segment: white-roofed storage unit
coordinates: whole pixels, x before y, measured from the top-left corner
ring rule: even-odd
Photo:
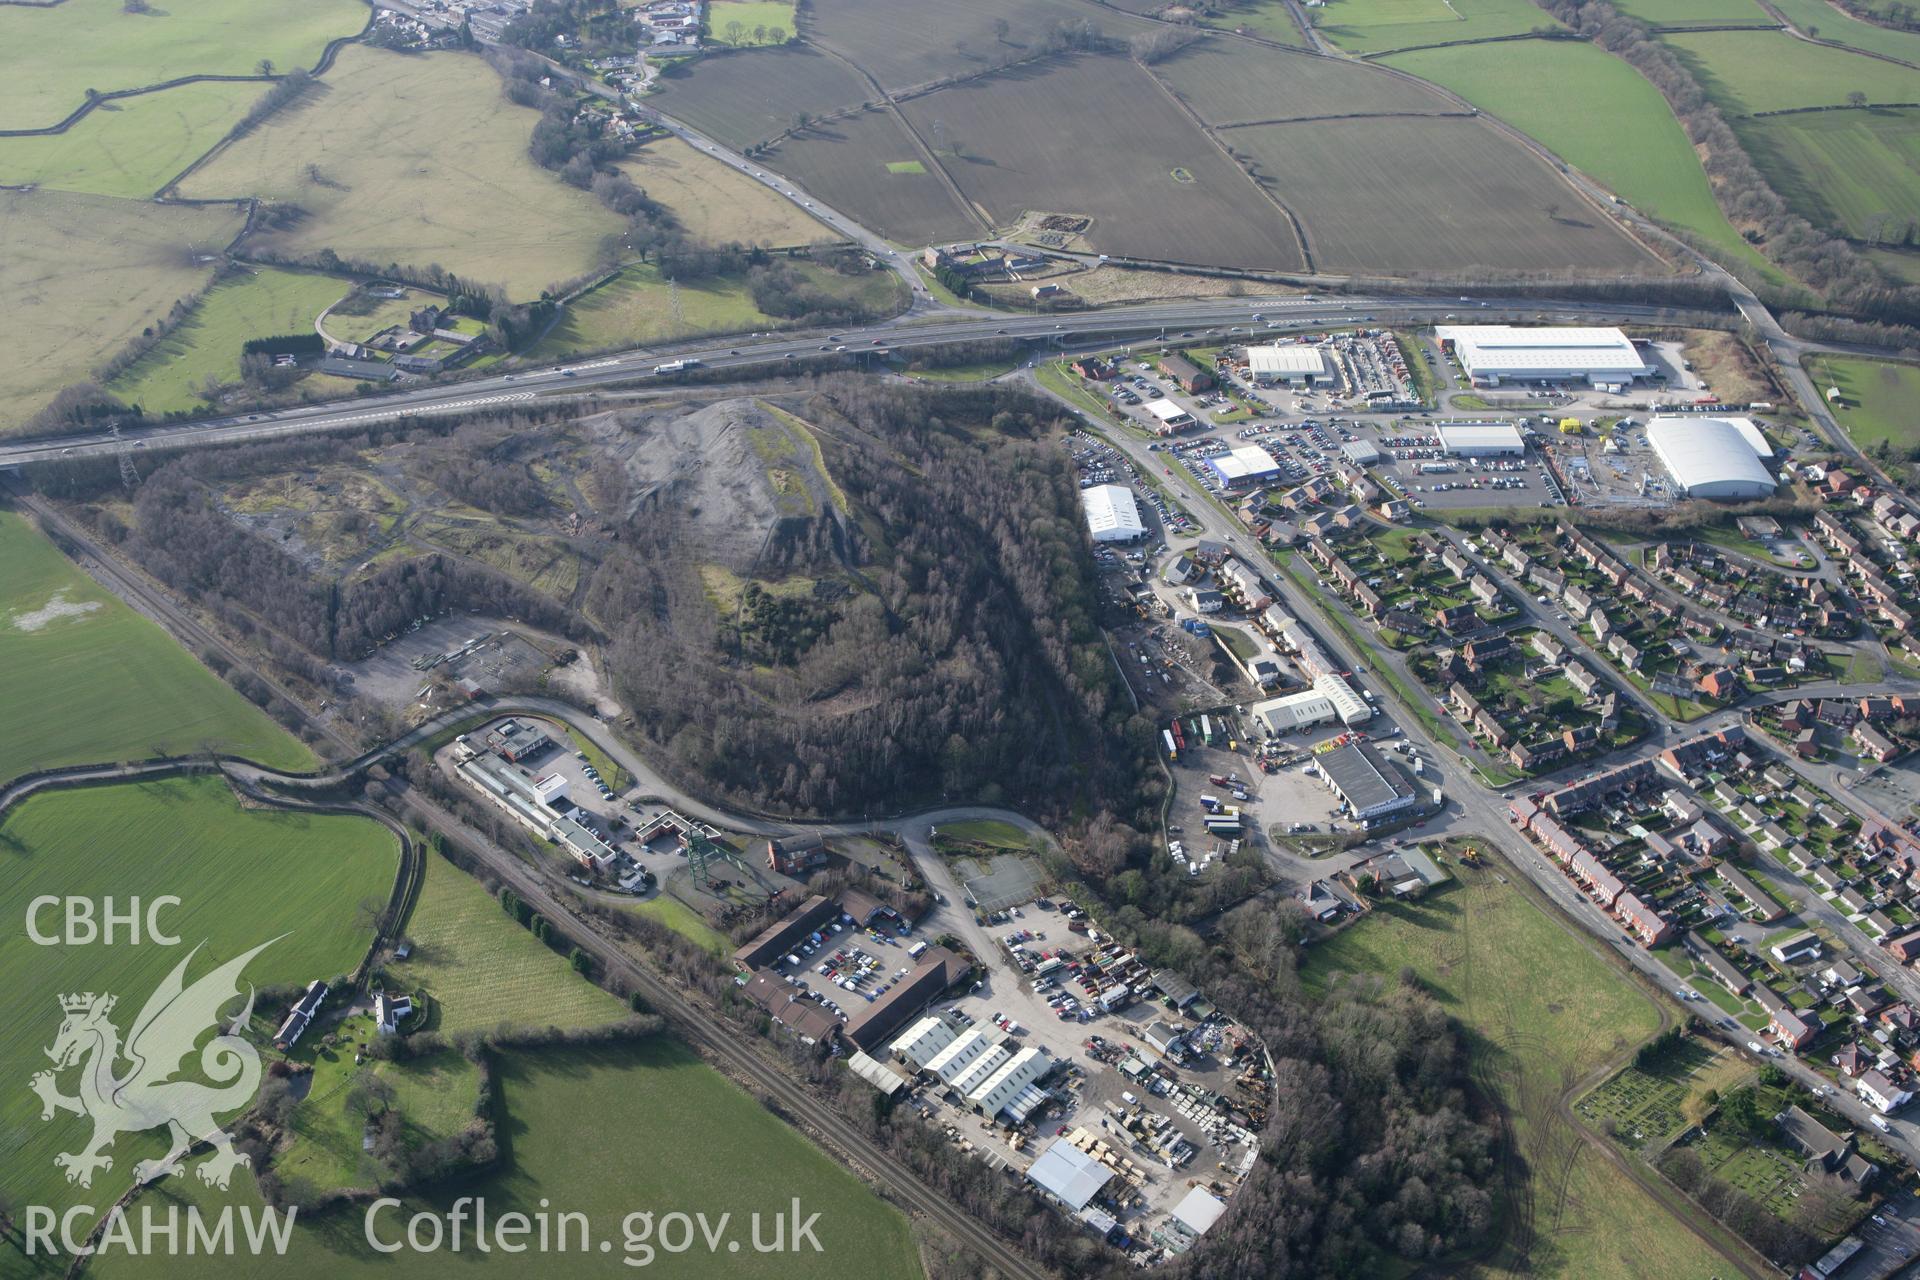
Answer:
[[[1450,455],[1469,457],[1500,456],[1516,456],[1524,453],[1524,443],[1518,428],[1510,424],[1489,424],[1439,425],[1436,429],[1443,451]]]
[[[1585,382],[1597,387],[1622,386],[1656,372],[1619,328],[1584,327],[1442,326],[1437,326],[1434,333],[1444,347],[1448,346],[1476,385],[1497,386],[1502,382]]]
[[[1350,726],[1364,723],[1372,717],[1373,711],[1370,705],[1356,693],[1346,679],[1338,674],[1329,673],[1318,676],[1314,682],[1314,689],[1329,698],[1343,724]]]
[[[1263,481],[1278,475],[1280,471],[1279,464],[1264,450],[1254,445],[1232,449],[1228,454],[1206,459],[1205,463],[1224,485],[1230,486]]]
[[[1191,414],[1172,399],[1163,398],[1150,401],[1144,407],[1165,427],[1169,428],[1187,425],[1194,421]]]
[[[1113,1176],[1113,1172],[1091,1153],[1078,1149],[1062,1138],[1056,1138],[1027,1171],[1027,1179],[1075,1212],[1085,1207]]]
[[[1120,542],[1137,540],[1144,535],[1145,529],[1134,494],[1126,486],[1108,484],[1092,486],[1081,491],[1090,534],[1095,542]]]
[[[1725,419],[1665,416],[1655,418],[1646,429],[1647,441],[1673,480],[1677,490],[1688,497],[1714,499],[1739,499],[1765,497],[1775,492],[1776,480],[1756,452],[1754,446],[1736,424]]]
[[[1250,346],[1247,351],[1249,372],[1255,381],[1265,384],[1281,382],[1297,385],[1308,385],[1330,378],[1325,352],[1311,345],[1282,345]]]
[[[1331,722],[1338,716],[1332,698],[1316,690],[1307,690],[1256,704],[1251,709],[1251,716],[1271,734],[1281,735]]]
[[[1172,1211],[1173,1217],[1195,1235],[1203,1235],[1225,1212],[1226,1204],[1203,1187],[1193,1187]]]
[[[1648,427],[1661,423],[1673,423],[1683,427],[1693,426],[1706,421],[1722,422],[1733,427],[1753,450],[1757,457],[1764,460],[1773,458],[1775,449],[1758,424],[1750,417],[1733,417],[1718,415],[1666,414],[1657,415],[1649,420]]]

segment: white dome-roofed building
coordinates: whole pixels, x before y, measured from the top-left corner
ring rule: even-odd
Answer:
[[[1736,422],[1721,418],[1680,416],[1655,417],[1646,428],[1647,441],[1673,480],[1675,489],[1686,497],[1729,500],[1767,497],[1775,491],[1777,481],[1749,436]]]

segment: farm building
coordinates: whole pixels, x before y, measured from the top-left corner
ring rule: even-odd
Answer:
[[[1161,434],[1171,434],[1186,427],[1194,425],[1194,419],[1191,414],[1174,401],[1164,398],[1147,402],[1146,408],[1156,421],[1156,430]]]
[[[1254,380],[1261,385],[1287,384],[1293,386],[1312,386],[1330,380],[1331,376],[1325,353],[1318,347],[1295,345],[1252,346],[1248,348],[1248,369]]]
[[[1145,532],[1134,494],[1123,485],[1104,484],[1082,489],[1082,501],[1092,539],[1097,543],[1137,541]]]
[[[1375,748],[1363,743],[1349,743],[1324,753],[1317,758],[1317,764],[1328,785],[1346,804],[1354,820],[1366,825],[1411,808],[1417,803],[1417,797]]]
[[[1267,482],[1280,474],[1279,465],[1266,451],[1256,446],[1245,446],[1220,456],[1206,459],[1206,463],[1223,485],[1230,488]]]
[[[1620,388],[1656,372],[1619,328],[1562,327],[1526,328],[1503,325],[1479,326],[1440,326],[1434,331],[1443,348],[1455,356],[1476,386],[1497,386],[1502,383],[1583,382],[1598,388]]]
[[[1502,423],[1487,424],[1441,425],[1435,428],[1444,452],[1452,456],[1468,457],[1517,456],[1524,453],[1524,443],[1517,427]]]
[[[1777,483],[1743,432],[1731,421],[1714,418],[1697,419],[1670,416],[1656,418],[1647,426],[1646,439],[1684,497],[1735,499],[1764,497],[1773,493]]]

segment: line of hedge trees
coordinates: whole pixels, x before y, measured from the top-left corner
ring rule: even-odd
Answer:
[[[316,331],[298,334],[275,335],[250,339],[243,343],[242,355],[267,354],[320,354],[326,350],[326,342]]]

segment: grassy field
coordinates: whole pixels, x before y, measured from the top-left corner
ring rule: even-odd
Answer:
[[[48,1063],[41,1051],[60,1025],[59,994],[103,990],[120,997],[114,1021],[125,1033],[153,989],[198,945],[189,981],[263,942],[277,938],[249,966],[244,978],[256,986],[300,984],[349,972],[371,939],[371,921],[358,904],[387,902],[396,865],[396,843],[387,831],[366,819],[243,809],[219,778],[180,778],[139,784],[53,792],[30,798],[0,820],[0,913],[17,924],[0,937],[0,969],[10,976],[0,993],[0,1067],[20,1083]],[[111,1171],[97,1176],[90,1191],[68,1186],[52,1157],[78,1148],[88,1130],[84,1118],[68,1116],[42,1124],[37,1097],[23,1087],[8,1090],[0,1104],[0,1157],[14,1203],[104,1205],[130,1181],[135,1158],[156,1155],[164,1142],[159,1132],[121,1138]],[[112,896],[118,904],[176,894],[182,904],[160,916],[163,927],[182,940],[178,947],[150,945],[38,946],[21,927],[31,900],[42,894]],[[42,915],[42,926],[58,932],[56,919]]]
[[[538,361],[566,354],[678,337],[741,332],[778,327],[782,323],[758,309],[743,278],[717,278],[694,281],[678,286],[681,320],[676,324],[669,301],[670,288],[651,263],[627,267],[619,276],[571,303],[549,334],[528,353],[527,358]],[[876,272],[860,277],[844,277],[822,265],[795,263],[814,283],[833,288],[841,296],[858,296],[877,306],[891,306],[896,290],[892,273]]]
[[[1577,1082],[1626,1054],[1660,1027],[1655,1005],[1560,922],[1491,871],[1452,866],[1460,882],[1416,904],[1390,904],[1311,951],[1305,975],[1309,983],[1324,983],[1335,972],[1373,973],[1388,981],[1409,967],[1468,1031],[1474,1077],[1482,1088],[1500,1097],[1509,1117],[1526,1181],[1503,1205],[1507,1229],[1506,1245],[1489,1264],[1463,1269],[1474,1277],[1578,1277],[1582,1280],[1631,1280],[1654,1275],[1690,1280],[1733,1274],[1727,1261],[1692,1234],[1576,1129],[1565,1114],[1566,1094]],[[1611,1228],[1624,1220],[1635,1224],[1631,1233]]]
[[[769,44],[780,44],[795,34],[795,5],[789,0],[713,0],[708,9],[710,38],[719,43],[743,48]]]
[[[8,354],[0,366],[0,434],[14,431],[61,388],[87,379],[91,371],[210,278],[216,256],[242,227],[244,218],[236,209],[169,206],[68,193],[0,191],[0,295],[8,300],[0,310],[0,345]]]
[[[704,59],[692,66],[663,73],[650,104],[735,149],[779,135],[792,127],[798,114],[815,115],[857,105],[873,96],[871,90],[851,69],[821,53],[801,46]]]
[[[458,1196],[484,1197],[489,1214],[577,1211],[588,1215],[594,1244],[587,1252],[547,1255],[539,1262],[467,1250],[381,1256],[368,1249],[358,1208],[315,1219],[303,1215],[286,1257],[192,1259],[192,1275],[222,1277],[330,1276],[340,1280],[393,1275],[397,1258],[417,1280],[472,1276],[476,1266],[506,1274],[633,1275],[636,1267],[624,1264],[623,1218],[631,1212],[731,1215],[727,1233],[741,1248],[653,1254],[648,1272],[689,1280],[778,1277],[782,1280],[912,1280],[921,1274],[916,1246],[904,1218],[816,1148],[672,1040],[663,1039],[634,1046],[511,1053],[499,1059],[497,1125],[506,1159],[485,1177],[446,1184],[376,1222],[383,1237],[404,1232],[407,1217],[422,1207],[444,1214]],[[758,1254],[751,1247],[751,1214],[762,1213],[763,1240],[772,1239],[771,1215],[786,1211],[797,1194],[806,1215],[820,1214],[814,1229],[822,1250]],[[193,1179],[171,1179],[148,1195],[161,1216],[167,1204],[259,1203],[250,1184],[229,1195],[210,1194]],[[99,1259],[89,1272],[108,1279],[186,1274],[180,1262],[120,1254]]]
[[[314,758],[306,748],[203,667],[162,630],[85,576],[21,516],[0,510],[0,705],[8,732],[0,736],[0,781],[37,769],[73,764],[195,752],[209,746],[282,768],[311,767]]]
[[[1317,28],[1334,43],[1352,52],[1376,52],[1455,41],[1513,35],[1560,25],[1528,0],[1332,0],[1326,6],[1309,12]]]
[[[0,138],[0,185],[31,186],[141,199],[153,195],[217,142],[265,92],[265,85],[248,82],[208,82],[183,85],[157,93],[104,103],[63,134]]]
[[[1544,40],[1431,49],[1387,58],[1393,66],[1440,84],[1540,141],[1573,166],[1613,190],[1639,210],[1707,241],[1723,256],[1778,278],[1779,272],[1726,221],[1688,139],[1657,90],[1625,62],[1590,43]]]
[[[691,233],[713,243],[737,242],[782,247],[822,243],[836,238],[825,225],[806,215],[797,205],[731,166],[708,155],[675,136],[653,140],[621,167],[649,196],[666,206]]]
[[[727,938],[713,929],[694,909],[678,899],[664,894],[629,904],[628,908],[633,914],[649,918],[700,945],[712,954],[725,956],[734,948]]]
[[[1040,42],[1056,25],[1086,20],[1117,41],[1154,28],[1153,24],[1110,11],[1097,10],[1077,0],[971,0],[960,6],[937,0],[890,0],[884,5],[865,0],[809,0],[807,39],[851,58],[890,91],[988,71],[1008,63],[1035,57]],[[995,22],[1005,22],[1007,29],[1004,39],[995,33]]]
[[[1748,23],[1758,26],[1773,25],[1773,19],[1753,0],[1623,0],[1617,7],[1624,13],[1656,27],[1680,27],[1713,26]]]
[[[1202,19],[1203,24],[1225,30],[1240,31],[1279,43],[1300,46],[1306,45],[1305,37],[1283,0],[1230,0],[1232,2],[1215,6],[1210,15]]]
[[[584,1027],[614,1022],[626,1014],[621,1002],[571,971],[566,960],[512,920],[478,882],[436,855],[429,855],[425,883],[405,933],[413,948],[408,961],[390,963],[386,971],[406,990],[424,990],[433,1002],[429,1028],[448,1035],[468,1030],[487,1031],[503,1023],[533,1027]]]
[[[377,1186],[378,1169],[362,1148],[367,1121],[349,1105],[356,1076],[363,1071],[382,1080],[393,1092],[391,1107],[403,1116],[408,1147],[455,1136],[473,1118],[479,1090],[479,1067],[452,1048],[403,1062],[379,1061],[356,1067],[349,1042],[333,1048],[321,1048],[314,1056],[311,1088],[293,1115],[291,1142],[274,1157],[273,1169],[285,1182],[317,1191]],[[343,1038],[360,1045],[373,1037],[371,1015],[361,1014],[342,1026]]]
[[[1344,120],[1235,129],[1224,134],[1304,223],[1317,267],[1328,270],[1390,271],[1494,265],[1511,269],[1649,270],[1657,265],[1646,252],[1577,196],[1548,166],[1481,120],[1455,119]],[[1423,193],[1419,202],[1405,200],[1407,190]]]
[[[403,289],[399,298],[381,298],[368,293],[357,293],[344,300],[329,313],[325,322],[326,335],[338,341],[365,342],[387,327],[406,324],[411,313],[426,305],[445,303],[441,297],[416,289]]]
[[[1100,253],[1203,264],[1297,269],[1301,256],[1285,218],[1152,82],[1137,64],[1117,58],[1082,56],[1015,73],[979,79],[910,100],[902,108],[921,137],[933,140],[943,163],[964,194],[1000,225],[1009,225],[1030,209],[1092,216],[1087,238]],[[872,168],[866,188],[902,181]],[[858,189],[848,192],[849,205],[857,213],[869,197]],[[1079,145],[1061,148],[1056,130],[1070,133]],[[1043,119],[1055,127],[1034,128]]]
[[[832,206],[856,209],[860,220],[898,244],[912,246],[978,234],[979,226],[920,158],[911,138],[890,114],[872,110],[810,130],[803,136],[783,142],[767,160]]]
[[[1777,31],[1672,34],[1662,38],[1679,52],[1720,107],[1732,115],[1806,107],[1845,105],[1851,92],[1863,92],[1869,104],[1920,103],[1920,71],[1842,50],[1812,45]]]
[[[1851,18],[1826,0],[1772,0],[1774,6],[1800,30],[1821,39],[1854,48],[1887,55],[1920,65],[1920,33],[1895,30]]]
[[[1898,454],[1920,445],[1920,416],[1914,412],[1920,401],[1920,366],[1882,362],[1862,358],[1821,356],[1808,361],[1807,369],[1823,397],[1830,387],[1839,387],[1844,404],[1829,407],[1858,447],[1866,450],[1886,441]]]
[[[1806,113],[1741,121],[1738,132],[1752,155],[1787,201],[1812,221],[1858,239],[1884,238],[1896,241],[1920,218],[1920,110],[1876,109]]]
[[[1179,95],[1203,119],[1213,126],[1359,113],[1416,113],[1457,112],[1461,108],[1433,90],[1363,63],[1291,54],[1219,38],[1200,41],[1153,67],[1153,75]]]
[[[201,199],[253,194],[306,211],[292,226],[255,237],[257,246],[291,254],[312,254],[329,247],[344,257],[424,267],[435,262],[471,280],[499,283],[515,298],[534,297],[546,285],[590,272],[623,222],[593,198],[533,165],[526,148],[538,114],[502,98],[497,74],[478,58],[452,53],[406,56],[357,45],[343,52],[316,92],[214,158],[182,186],[180,194]]]
[[[193,409],[207,403],[202,391],[209,376],[222,384],[240,381],[241,345],[253,337],[310,332],[316,316],[351,287],[339,278],[270,269],[255,269],[219,284],[205,297],[192,316],[106,387],[112,394],[151,413]]]
[[[154,5],[141,13],[128,12],[119,0],[65,0],[54,6],[0,5],[0,128],[34,128],[54,125],[85,101],[88,88],[106,91],[138,88],[196,74],[253,75],[264,58],[280,72],[314,64],[328,40],[357,33],[367,22],[367,9],[353,0],[200,0],[190,5]]]

